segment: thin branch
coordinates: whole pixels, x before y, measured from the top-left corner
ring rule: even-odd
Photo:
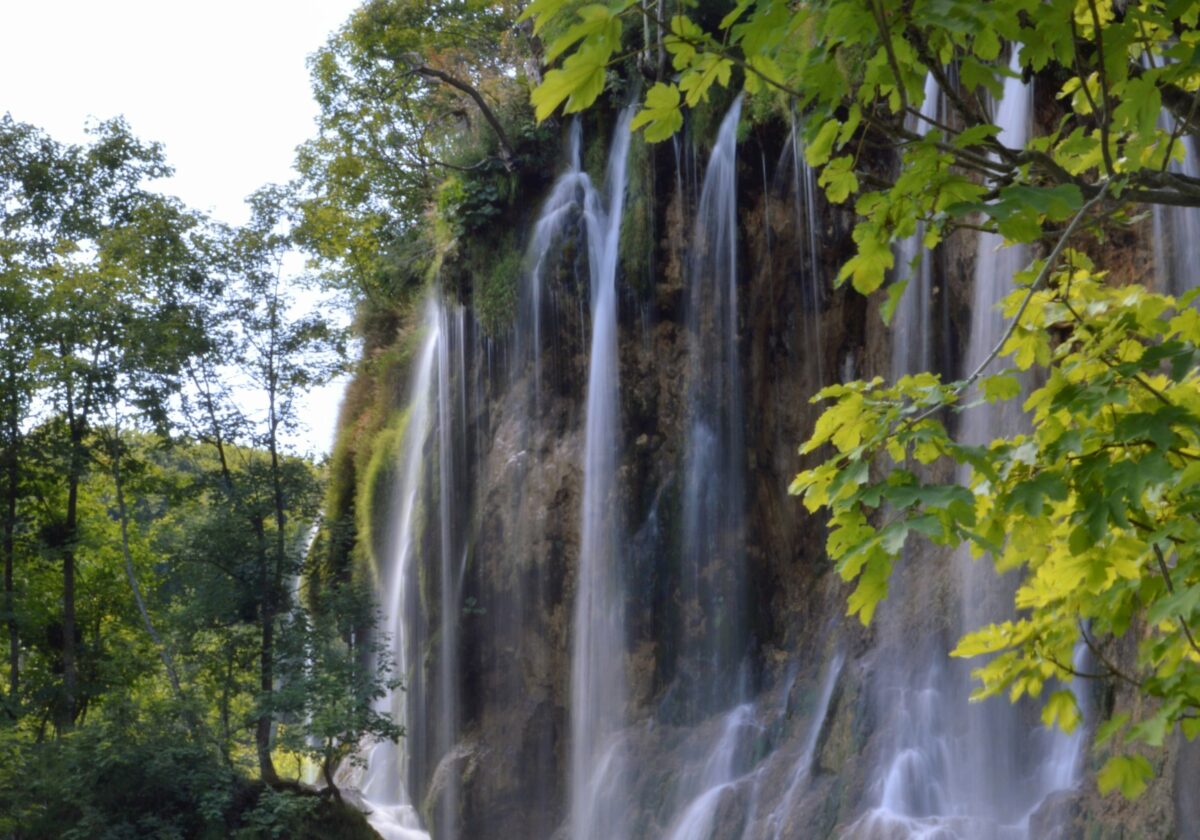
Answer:
[[[1043,651],[1039,651],[1040,655],[1065,673],[1075,677],[1086,679],[1107,679],[1113,674],[1109,673],[1089,673],[1078,671],[1073,667],[1064,664],[1052,655]]]
[[[507,167],[511,168],[511,161],[516,156],[514,148],[498,118],[475,87],[447,73],[423,64],[411,64],[411,69],[416,73],[426,78],[435,79],[444,83],[464,93],[473,100],[483,116],[496,134],[501,146],[501,157]]]
[[[895,54],[890,31],[881,5],[879,0],[871,0],[871,7],[884,44],[886,54],[894,76],[896,88],[901,100],[901,111],[909,110],[907,95],[897,58]]]
[[[1097,52],[1097,68],[1099,76],[1101,100],[1100,123],[1102,154],[1106,166],[1106,170],[1111,178],[1115,171],[1113,164],[1109,147],[1110,127],[1111,118],[1110,114],[1109,89],[1105,65],[1105,56],[1103,40],[1103,31],[1096,5],[1095,0],[1087,0],[1093,22]],[[1086,90],[1086,82],[1081,86]]]
[[[1100,647],[1091,637],[1081,619],[1078,626],[1081,635],[1090,652],[1101,662],[1110,673],[1136,688],[1141,689],[1142,682],[1126,674],[1115,666],[1104,654]]]
[[[1160,573],[1164,580],[1169,594],[1174,594],[1175,590],[1174,585],[1172,581],[1162,552],[1157,543],[1152,543],[1152,547],[1156,558]],[[1194,652],[1200,655],[1200,649],[1185,619],[1179,615],[1178,621],[1187,640]]]
[[[971,374],[964,380],[955,384],[954,391],[961,394],[978,380],[984,371],[997,357],[1016,329],[1034,294],[1044,286],[1069,240],[1087,213],[1105,197],[1110,182],[1105,181],[1094,196],[1084,204],[1072,219],[1047,257],[1040,272],[1031,284],[1017,311],[1012,318],[1006,330],[992,349]],[[937,404],[908,422],[909,427],[931,416],[942,408],[943,404]]]

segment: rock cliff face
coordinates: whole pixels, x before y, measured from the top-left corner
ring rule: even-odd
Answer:
[[[817,416],[808,399],[825,383],[891,373],[891,336],[871,302],[830,282],[850,247],[848,211],[805,197],[804,173],[785,126],[755,128],[737,152],[737,344],[744,429],[744,558],[736,570],[745,592],[738,668],[723,672],[699,661],[682,636],[713,618],[688,600],[683,573],[683,488],[689,417],[688,259],[709,137],[632,151],[623,233],[619,314],[620,438],[615,505],[626,523],[619,568],[624,584],[628,697],[620,746],[627,758],[626,808],[633,838],[719,838],[932,837],[1196,837],[1200,820],[1188,786],[1199,778],[1197,752],[1168,745],[1158,779],[1136,804],[1100,798],[1088,777],[1101,760],[1084,747],[1080,783],[1047,797],[1022,826],[980,826],[932,810],[881,823],[861,818],[881,802],[881,768],[903,722],[889,711],[897,701],[882,677],[899,649],[936,640],[946,649],[960,592],[945,556],[921,550],[898,572],[897,596],[870,630],[844,617],[845,590],[825,557],[823,522],[808,515],[786,489],[803,462],[796,451]],[[525,300],[512,333],[486,337],[468,308],[461,318],[460,347],[441,371],[458,432],[440,437],[432,424],[421,492],[423,521],[415,553],[408,707],[408,789],[434,838],[568,837],[572,624],[580,549],[590,318],[584,232],[569,224],[541,267],[542,296]],[[967,338],[975,248],[974,237],[958,234],[936,254],[932,300],[935,367],[955,373]],[[727,703],[700,709],[690,702],[696,680],[730,680]],[[1134,704],[1133,694],[1099,684],[1090,690],[1096,711]],[[438,502],[449,488],[445,462],[458,463],[453,511]],[[1130,274],[1146,263],[1123,254],[1143,242],[1109,246]],[[409,385],[389,385],[397,410],[412,398]],[[447,638],[453,638],[454,673],[446,674]],[[608,132],[586,125],[587,137]]]

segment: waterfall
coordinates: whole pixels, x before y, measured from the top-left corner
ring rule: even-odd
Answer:
[[[525,323],[517,335],[532,333],[533,391],[533,417],[537,417],[539,409],[538,398],[543,376],[542,344],[543,340],[543,323],[547,309],[552,309],[547,300],[547,273],[553,265],[562,238],[576,227],[585,195],[593,192],[589,177],[582,169],[581,156],[581,127],[578,120],[573,120],[569,130],[568,149],[568,169],[556,180],[535,224],[528,249],[530,263],[529,282],[523,286],[525,297],[522,308]]]
[[[932,254],[926,252],[923,245],[925,226],[923,222],[918,222],[916,231],[896,245],[896,267],[899,280],[908,284],[893,316],[892,375],[893,381],[908,373],[933,370],[934,329],[932,317],[933,281]],[[929,119],[936,120],[940,116],[941,91],[934,76],[930,73],[926,78],[923,103],[920,112],[922,119],[912,121],[909,128],[923,137],[930,127]],[[915,272],[911,267],[917,261]]]
[[[632,109],[626,109],[617,121],[610,152],[606,186],[607,200],[603,202],[583,172],[577,173],[587,233],[592,323],[586,408],[583,494],[580,553],[575,597],[571,695],[570,833],[573,840],[619,840],[628,834],[628,805],[624,788],[625,762],[620,730],[625,722],[626,691],[624,590],[620,568],[624,541],[617,492],[617,470],[620,450],[616,279]]]
[[[700,791],[674,820],[666,836],[666,840],[708,840],[712,835],[714,819],[723,794],[733,786],[738,774],[737,757],[744,749],[747,731],[756,728],[754,705],[747,703],[736,706],[724,717],[721,727],[721,734],[700,769],[693,787]]]
[[[953,755],[954,764],[946,785],[954,810],[998,823],[1016,823],[1038,803],[1028,801],[1037,793],[1022,784],[1040,757],[1035,753],[1019,708],[1000,697],[968,709],[962,741]],[[1027,246],[1005,246],[1002,236],[983,232],[978,237],[969,338],[966,349],[962,375],[969,375],[985,360],[1006,330],[1007,322],[998,305],[1013,289],[1013,275],[1027,264],[1031,255]],[[962,603],[960,633],[1009,616],[1014,580],[998,580],[991,564],[974,561],[965,545],[956,552],[953,561],[959,580]],[[958,437],[965,443],[985,446],[996,436],[1015,432],[1028,426],[1017,399],[964,411]],[[1003,97],[997,104],[995,120],[1001,129],[998,140],[1009,148],[1022,148],[1028,141],[1033,89],[1016,78],[1006,80]],[[962,483],[969,481],[970,471],[960,468],[958,479]],[[1010,69],[1019,74],[1015,53]]]
[[[689,343],[688,419],[683,482],[681,588],[683,608],[683,672],[685,713],[696,716],[738,701],[738,672],[746,649],[745,583],[744,578],[745,456],[740,365],[738,347],[737,197],[736,172],[737,130],[742,104],[739,96],[722,121],[704,179],[696,214],[691,254],[687,268],[687,320]]]
[[[415,670],[411,661],[412,629],[418,623],[415,608],[417,601],[410,589],[416,578],[413,567],[421,526],[418,510],[422,490],[425,459],[424,453],[431,426],[433,380],[440,340],[440,309],[432,299],[426,306],[425,337],[415,362],[393,503],[390,565],[378,571],[382,626],[391,636],[391,651],[397,674],[406,681]],[[371,748],[360,786],[370,812],[369,821],[386,840],[428,840],[412,803],[409,785],[409,758],[407,737],[397,743],[379,742]],[[396,724],[406,728],[409,720],[407,692],[395,689],[376,702],[378,711],[388,714]]]
[[[881,752],[871,788],[878,804],[849,829],[854,838],[982,837],[1021,840],[1029,837],[1029,819],[1051,793],[1076,786],[1083,732],[1070,736],[1038,727],[1029,705],[1011,705],[1005,697],[969,705],[970,666],[949,661],[944,654],[947,640],[912,604],[939,603],[939,558],[925,550],[910,557],[911,575],[900,569],[893,601],[880,617],[887,629],[882,636],[898,640],[879,655],[875,699],[890,740]],[[964,377],[976,369],[999,340],[1007,324],[997,306],[1013,288],[1012,276],[1029,261],[1027,247],[1007,246],[996,234],[979,234],[969,340],[963,363]],[[959,619],[949,632],[956,636],[1009,615],[1014,580],[998,578],[989,564],[974,561],[964,546],[951,559],[961,603]],[[931,281],[924,273],[925,259],[905,295],[913,301],[897,311],[893,375],[929,368],[928,315],[928,297],[912,294]],[[1007,78],[996,115],[1000,141],[1011,148],[1022,148],[1028,140],[1033,90],[1022,82],[1014,54],[1014,78]],[[965,411],[959,433],[960,440],[980,445],[1021,428],[1025,422],[1017,400]],[[914,241],[900,244],[901,271],[921,245]],[[961,470],[958,480],[965,483],[970,475]],[[926,106],[930,107],[931,91],[927,83]],[[909,615],[896,613],[907,604]]]
[[[791,778],[782,800],[769,815],[766,826],[771,840],[783,840],[788,818],[797,798],[812,775],[820,733],[825,722],[845,659],[844,654],[839,650],[828,665],[820,690],[818,703],[799,757],[794,763]]]
[[[824,280],[819,264],[822,232],[818,228],[817,196],[819,191],[815,174],[805,159],[801,139],[801,128],[793,113],[789,138],[784,152],[790,151],[792,186],[795,205],[794,223],[795,237],[804,246],[805,264],[800,278],[801,288],[801,302],[802,346],[810,351],[810,365],[814,378],[814,390],[824,384],[823,353],[820,324],[824,290]]]
[[[1154,204],[1153,209],[1154,253],[1160,288],[1179,295],[1200,284],[1200,209],[1189,207],[1177,207]],[[1170,164],[1172,170],[1194,178],[1200,178],[1200,155],[1194,138],[1185,132],[1176,139],[1176,145],[1184,150],[1184,159]],[[1174,119],[1165,111],[1158,122],[1164,131],[1173,131],[1175,127]]]
[[[442,757],[451,756],[458,739],[460,686],[459,629],[462,578],[466,547],[462,537],[465,526],[463,492],[465,485],[465,441],[466,433],[464,309],[455,305],[453,315],[443,306],[438,308],[437,385],[439,563],[440,611],[436,728],[434,735],[436,754]],[[446,773],[446,786],[440,791],[437,826],[438,840],[453,840],[458,834],[459,773]]]
[[[815,705],[807,721],[799,751],[791,754],[785,750],[758,755],[765,729],[764,721],[771,719],[772,710],[761,701],[737,705],[719,719],[719,734],[701,762],[684,772],[690,778],[686,787],[694,793],[669,822],[664,840],[723,840],[737,825],[718,824],[718,816],[726,800],[739,800],[745,804],[741,819],[743,840],[783,840],[797,835],[789,822],[793,810],[813,774],[821,734],[825,726],[845,661],[845,654],[838,650],[826,666],[817,691]],[[759,817],[763,780],[770,775],[778,775],[781,767],[787,782],[773,808]],[[794,673],[786,682],[782,695],[786,705],[794,679]],[[730,810],[736,814],[742,809],[734,805]],[[718,827],[727,833],[717,834]]]

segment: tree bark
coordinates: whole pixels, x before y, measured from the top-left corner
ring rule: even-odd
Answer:
[[[70,449],[68,475],[68,500],[63,532],[63,702],[57,723],[60,731],[69,729],[73,726],[78,710],[78,670],[76,652],[75,546],[78,529],[78,506],[79,486],[83,469],[83,423],[76,410],[73,390],[69,383],[66,390]]]
[[[260,657],[260,691],[265,701],[269,702],[273,694],[273,666],[274,652],[273,647],[274,611],[264,603],[262,614]],[[273,715],[268,709],[261,713],[256,722],[255,739],[260,775],[263,781],[273,787],[279,783],[279,777],[273,762],[271,751],[271,742]]]
[[[15,582],[14,578],[16,513],[19,488],[19,459],[18,448],[20,431],[15,417],[10,413],[8,420],[9,450],[6,454],[6,503],[3,539],[4,567],[4,602],[9,638],[9,696],[15,707],[20,687],[20,654],[19,627],[15,613]]]

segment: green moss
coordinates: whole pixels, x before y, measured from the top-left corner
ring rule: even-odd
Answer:
[[[605,127],[597,126],[593,129],[590,122],[585,124],[584,139],[584,146],[581,163],[583,168],[596,186],[604,184],[607,170],[610,133]]]
[[[371,440],[369,460],[360,475],[356,495],[356,530],[360,538],[356,543],[363,554],[361,558],[377,577],[383,560],[382,554],[387,536],[383,523],[388,522],[392,489],[396,480],[404,434],[408,424],[409,412],[405,411],[396,414]]]
[[[340,581],[371,572],[372,553],[370,545],[360,546],[360,536],[369,536],[369,531],[359,531],[362,526],[373,519],[373,511],[362,509],[364,484],[373,467],[380,467],[378,449],[383,444],[376,438],[395,423],[402,396],[407,393],[412,359],[419,345],[423,332],[416,300],[409,299],[392,311],[373,333],[364,336],[363,358],[344,394],[336,437],[327,468],[327,482],[323,506],[323,524],[313,552],[321,560],[310,566],[309,591],[316,593],[325,581]]]
[[[632,138],[628,161],[628,179],[620,244],[620,260],[624,282],[631,286],[640,296],[645,297],[653,287],[654,280],[653,259],[656,234],[655,230],[653,162],[650,148],[639,133]]]
[[[522,271],[522,254],[510,239],[501,249],[499,254],[492,253],[487,263],[480,254],[476,261],[480,266],[473,278],[473,304],[476,315],[484,329],[490,336],[505,332],[515,320],[519,298],[519,287]]]

